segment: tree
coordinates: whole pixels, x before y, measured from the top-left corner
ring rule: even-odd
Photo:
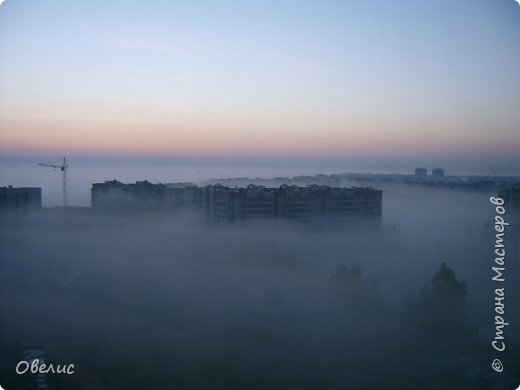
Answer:
[[[465,282],[458,280],[453,270],[444,263],[442,263],[441,267],[435,274],[431,282],[431,288],[435,303],[440,306],[439,308],[444,312],[449,312],[451,316],[453,316],[464,311],[467,292]]]
[[[354,264],[351,269],[350,274],[352,279],[358,281],[362,279],[362,272],[360,267],[358,264]]]
[[[347,265],[342,264],[342,265],[337,266],[335,273],[332,275],[332,279],[340,282],[345,283],[359,282],[363,280],[361,268],[358,264],[354,264],[350,269]]]
[[[331,279],[337,287],[343,297],[351,306],[363,308],[363,310],[374,309],[379,309],[382,303],[380,286],[378,281],[364,276],[361,268],[358,264],[354,264],[349,268],[347,265],[343,264],[338,266],[333,274],[332,273]]]
[[[458,336],[466,330],[466,322],[465,307],[467,292],[465,282],[460,280],[456,277],[455,273],[446,263],[442,263],[439,269],[435,273],[429,285],[426,285],[421,292],[420,298],[414,304],[413,299],[410,295],[405,302],[405,307],[416,314],[413,314],[419,319],[421,327],[440,334]]]

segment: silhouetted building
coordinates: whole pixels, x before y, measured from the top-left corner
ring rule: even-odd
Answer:
[[[415,176],[418,177],[426,177],[427,175],[427,169],[425,168],[419,167],[415,169]]]
[[[92,208],[113,211],[165,210],[171,210],[197,207],[199,203],[198,197],[199,191],[197,187],[188,183],[180,184],[153,184],[147,181],[139,181],[134,184],[127,184],[115,180],[102,183],[93,183],[91,191]]]
[[[504,199],[504,203],[506,210],[511,209],[516,210],[520,210],[520,183],[518,183],[506,190],[499,191],[498,194],[499,197]]]
[[[138,211],[169,210],[197,208],[204,212],[210,221],[220,222],[225,221],[237,221],[261,218],[268,219],[306,219],[327,218],[339,220],[352,220],[356,217],[381,219],[382,191],[369,188],[339,188],[315,185],[308,187],[301,187],[285,185],[275,188],[253,185],[240,188],[225,187],[219,184],[199,187],[187,183],[171,184],[153,184],[147,181],[140,181],[133,184],[125,184],[114,180],[103,183],[95,183],[92,187],[92,207],[99,210],[114,211]]]
[[[17,188],[10,185],[6,187],[0,187],[0,212],[15,212],[36,209],[41,208],[42,202],[42,189],[40,188],[23,187]]]
[[[444,170],[441,168],[434,168],[432,171],[432,176],[437,178],[441,178],[444,177]]]
[[[325,186],[302,187],[283,185],[277,188],[267,188],[262,186],[250,185],[244,188],[232,188],[219,185],[209,185],[202,189],[201,203],[211,221],[234,221],[261,218],[302,219],[314,220],[318,218],[344,219],[352,219],[356,217],[367,218],[380,218],[382,206],[382,191],[369,188],[336,188]]]

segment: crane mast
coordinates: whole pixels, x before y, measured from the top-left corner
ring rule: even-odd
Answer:
[[[49,167],[55,169],[53,170],[59,169],[62,173],[62,201],[63,207],[66,207],[67,203],[67,178],[66,174],[68,166],[66,162],[66,158],[64,156],[62,164],[56,165],[58,164],[39,163],[38,166]]]

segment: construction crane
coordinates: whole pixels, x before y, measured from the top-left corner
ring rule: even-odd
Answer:
[[[66,176],[67,168],[69,167],[66,163],[66,159],[64,156],[62,164],[58,165],[54,164],[43,163],[39,163],[38,166],[41,166],[53,168],[54,170],[59,169],[62,173],[62,197],[63,207],[66,207],[67,201],[67,196],[66,198],[67,193],[66,188]]]

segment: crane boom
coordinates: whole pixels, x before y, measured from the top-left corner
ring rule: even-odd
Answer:
[[[51,164],[43,163],[38,163],[38,166],[42,166],[56,168],[60,168],[60,166]]]

